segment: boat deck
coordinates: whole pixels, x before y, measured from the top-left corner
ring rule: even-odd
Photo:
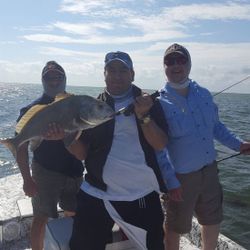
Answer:
[[[7,250],[31,250],[30,245],[30,241],[29,243],[28,237],[24,237],[26,238],[23,238],[14,242],[9,243],[5,244],[4,248],[0,248],[0,249]],[[181,239],[180,250],[196,250],[200,249],[195,246],[196,245],[191,244],[189,240],[184,237],[181,237]],[[137,249],[131,248],[127,248],[127,250],[135,250]],[[112,248],[112,250],[121,250],[118,248]]]
[[[20,174],[16,174],[4,178],[0,178],[0,198],[1,202],[0,207],[0,250],[18,250],[31,249],[29,240],[28,235],[32,218],[31,207],[26,207],[23,211],[19,211],[17,201],[21,204],[23,199],[27,199],[24,194],[22,188],[23,183],[22,178]],[[180,249],[191,250],[196,250],[200,249],[200,229],[198,223],[194,218],[191,233],[181,237],[181,244]],[[242,250],[246,249],[239,245],[223,235],[220,235],[218,244],[217,249],[222,250]],[[117,244],[112,246],[106,250],[134,250],[130,247],[124,248],[117,247]]]

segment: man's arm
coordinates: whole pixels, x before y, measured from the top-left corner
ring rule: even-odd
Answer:
[[[166,146],[167,142],[167,136],[165,132],[156,124],[154,120],[149,117],[147,117],[149,113],[150,109],[153,105],[153,102],[151,97],[147,94],[143,94],[143,95],[136,98],[134,105],[135,109],[135,113],[138,119],[142,121],[144,120],[146,122],[141,123],[141,127],[144,135],[148,143],[156,150],[160,150],[164,148]],[[149,118],[148,120],[146,119]]]
[[[79,160],[85,160],[87,153],[88,146],[81,141],[80,138],[78,139],[73,141],[67,148],[68,151],[72,154]],[[47,140],[63,140],[65,136],[65,134],[63,128],[57,124],[53,123],[52,122],[49,126],[48,130],[44,133],[44,138]]]
[[[25,194],[26,195],[30,197],[34,196],[37,192],[37,190],[36,185],[31,176],[29,165],[28,145],[28,144],[28,142],[23,144],[18,148],[16,160],[20,170],[21,174],[23,178],[23,190]]]
[[[80,140],[75,140],[71,145],[67,147],[68,151],[72,154],[79,160],[81,160],[81,161],[86,159],[88,148],[89,147]]]

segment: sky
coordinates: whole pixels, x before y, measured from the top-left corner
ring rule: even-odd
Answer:
[[[199,0],[195,1],[187,0],[43,0],[39,1],[29,0],[1,0],[0,17],[0,82],[31,83],[41,84],[41,71],[47,61],[54,60],[63,66],[66,72],[68,85],[87,86],[105,86],[103,74],[104,58],[106,53],[112,51],[124,51],[130,54],[134,64],[135,74],[135,84],[144,89],[159,89],[164,85],[166,80],[163,69],[163,54],[167,47],[174,43],[182,44],[189,50],[192,60],[191,78],[211,91],[217,92],[243,79],[248,78],[247,80],[231,88],[229,92],[250,93],[250,0],[214,1]]]

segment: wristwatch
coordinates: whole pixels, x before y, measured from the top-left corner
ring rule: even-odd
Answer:
[[[140,117],[139,122],[141,125],[147,124],[151,121],[151,117],[150,114],[148,114],[144,115],[141,119]]]

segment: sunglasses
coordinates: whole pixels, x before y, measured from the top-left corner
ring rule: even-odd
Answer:
[[[182,56],[177,56],[179,57],[173,57],[165,58],[164,60],[164,64],[167,66],[173,66],[174,64],[181,65],[185,65],[188,61],[188,59],[187,58]]]
[[[49,82],[54,81],[63,81],[64,79],[64,75],[57,75],[53,76],[49,75],[46,75],[42,78],[44,78],[44,80]]]

